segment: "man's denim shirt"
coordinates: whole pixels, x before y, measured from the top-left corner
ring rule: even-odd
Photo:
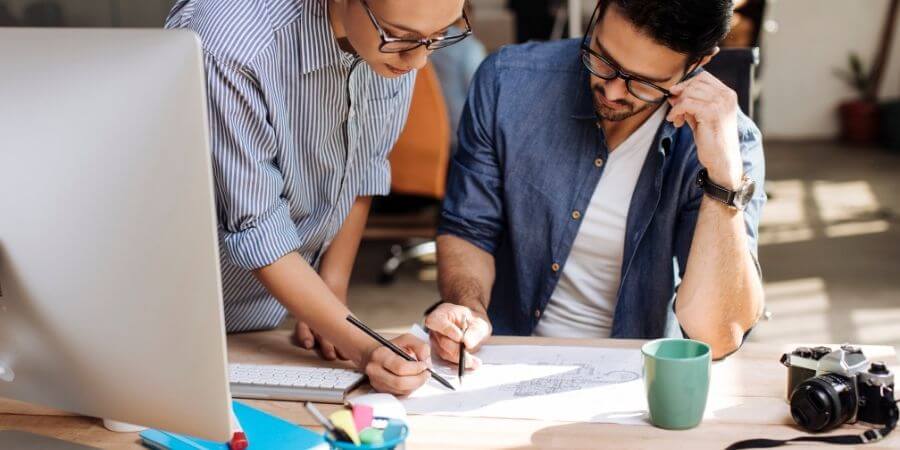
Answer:
[[[459,148],[452,160],[439,234],[458,236],[495,256],[496,276],[488,312],[496,335],[531,335],[559,280],[580,225],[577,210],[583,216],[603,172],[609,152],[594,112],[588,74],[581,62],[578,39],[504,47],[481,65],[471,87],[459,130]],[[627,219],[621,280],[611,336],[615,338],[651,338],[680,335],[672,308],[677,286],[684,274],[703,193],[696,183],[700,168],[690,127],[677,128],[665,120],[657,133],[636,185]],[[756,182],[756,194],[743,215],[749,243],[755,259],[760,212],[766,200],[764,188],[764,157],[760,132],[750,119],[740,113],[737,125],[745,173]]]

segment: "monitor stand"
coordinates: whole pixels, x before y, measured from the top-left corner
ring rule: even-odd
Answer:
[[[120,422],[108,419],[103,419],[103,424],[106,429],[113,432],[124,433],[130,433],[141,432],[147,430],[148,428],[143,426],[135,425],[123,422]]]
[[[0,362],[0,381],[13,382],[15,378],[15,375],[12,369],[8,367],[4,364]]]

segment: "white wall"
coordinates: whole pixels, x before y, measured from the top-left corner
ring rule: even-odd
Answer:
[[[835,106],[841,101],[853,97],[853,91],[833,75],[834,69],[846,67],[849,51],[858,51],[865,64],[870,64],[874,57],[888,0],[778,0],[772,2],[768,17],[778,23],[778,32],[763,35],[763,48],[765,63],[762,82],[763,95],[762,118],[765,135],[771,138],[796,139],[834,138],[839,132]],[[900,30],[897,29],[880,95],[882,99],[900,97]]]

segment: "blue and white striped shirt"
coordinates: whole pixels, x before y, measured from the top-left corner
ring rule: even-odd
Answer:
[[[202,43],[208,84],[209,114],[222,267],[225,318],[228,332],[273,328],[287,315],[283,306],[253,277],[251,271],[268,265],[295,250],[315,268],[358,197],[389,193],[390,171],[387,157],[406,120],[415,74],[395,79],[380,78],[364,62],[350,69],[355,57],[339,49],[328,21],[326,0],[178,0],[166,20],[166,28],[186,28],[196,32]]]

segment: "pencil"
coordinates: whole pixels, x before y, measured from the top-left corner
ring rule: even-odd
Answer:
[[[462,337],[460,341],[459,353],[459,357],[458,378],[460,384],[462,384],[464,372],[465,358],[465,349],[464,338],[468,327],[467,320],[464,316],[463,318],[463,324]]]
[[[379,334],[351,315],[348,315],[346,319],[348,321],[374,339],[382,345],[386,347],[399,356],[410,362],[415,362],[416,360],[394,344]],[[452,390],[456,390],[449,382],[434,371],[431,368],[427,369],[434,379],[446,387]]]

